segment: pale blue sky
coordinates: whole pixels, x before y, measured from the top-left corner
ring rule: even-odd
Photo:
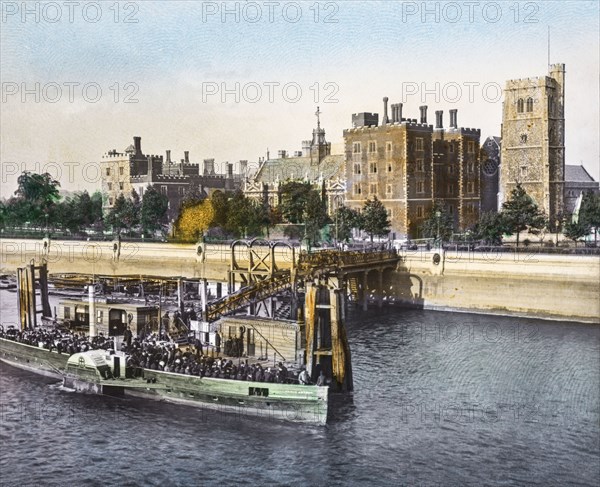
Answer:
[[[597,2],[520,2],[517,23],[515,2],[498,2],[502,18],[492,23],[497,11],[492,2],[478,2],[470,22],[467,3],[456,2],[462,9],[459,22],[449,22],[457,13],[449,3],[427,3],[427,9],[439,8],[439,23],[431,12],[422,22],[422,2],[320,2],[320,23],[314,20],[314,1],[298,3],[302,10],[298,23],[286,21],[281,10],[285,7],[290,18],[295,12],[294,3],[281,1],[274,8],[273,23],[268,18],[268,3],[258,2],[263,18],[255,23],[245,21],[253,12],[246,2],[228,4],[230,8],[240,7],[239,23],[231,13],[222,21],[221,14],[202,16],[223,6],[222,2],[135,2],[137,23],[122,23],[123,18],[133,7],[120,3],[120,23],[114,22],[113,2],[101,2],[102,17],[97,23],[85,22],[80,7],[76,7],[72,24],[63,2],[61,19],[53,24],[43,20],[43,8],[50,19],[57,13],[49,7],[40,6],[41,21],[8,13],[22,2],[4,2],[1,29],[1,82],[44,86],[50,83],[98,83],[104,92],[97,103],[85,102],[77,89],[75,103],[69,103],[66,86],[58,103],[36,102],[31,94],[23,104],[19,95],[8,96],[1,108],[2,138],[3,194],[14,186],[13,165],[7,172],[5,162],[23,162],[32,169],[35,162],[95,161],[109,148],[124,149],[134,135],[141,135],[146,153],[161,153],[170,148],[176,160],[188,149],[194,161],[214,156],[218,161],[255,160],[269,148],[273,154],[277,149],[300,150],[300,141],[309,137],[314,124],[315,94],[309,87],[320,84],[319,102],[328,139],[335,144],[342,142],[342,130],[349,127],[353,111],[382,111],[381,97],[388,96],[391,103],[400,101],[407,83],[425,83],[430,90],[456,82],[464,91],[457,101],[442,98],[437,104],[431,94],[426,99],[432,121],[434,110],[447,109],[459,108],[459,126],[482,128],[482,137],[500,134],[502,102],[486,100],[480,87],[488,82],[502,87],[507,79],[545,75],[547,71],[547,26],[551,29],[551,62],[566,63],[567,163],[582,163],[598,179],[598,147],[599,11]],[[231,94],[224,104],[217,95],[202,99],[202,83],[225,83],[232,88],[237,81],[241,88],[255,82],[264,88],[262,99],[255,104],[243,99],[236,104]],[[296,83],[303,89],[299,101],[290,104],[277,87],[273,104],[269,102],[264,82]],[[405,99],[405,116],[418,117],[419,94]],[[122,103],[123,87],[127,82],[137,85],[136,103]],[[92,188],[94,183],[77,178],[62,183],[67,189]],[[325,83],[336,85],[335,103],[325,103]],[[465,83],[480,83],[470,101]],[[120,103],[113,102],[115,81],[121,88]],[[322,22],[329,12],[338,23]]]

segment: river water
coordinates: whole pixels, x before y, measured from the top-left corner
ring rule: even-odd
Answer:
[[[455,313],[395,309],[366,313],[352,312],[347,327],[352,352],[355,391],[351,397],[335,398],[336,410],[332,422],[325,427],[280,424],[159,402],[85,395],[63,390],[52,381],[0,363],[0,486],[69,485],[187,486],[208,485],[299,485],[480,486],[484,485],[597,486],[600,475],[599,434],[600,328],[592,325]],[[15,294],[0,290],[3,324],[15,319]]]

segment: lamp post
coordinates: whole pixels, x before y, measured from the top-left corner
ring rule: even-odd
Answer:
[[[441,247],[440,236],[440,221],[441,213],[438,209],[435,213],[436,218],[437,222],[437,227],[436,240],[438,244],[439,247]]]

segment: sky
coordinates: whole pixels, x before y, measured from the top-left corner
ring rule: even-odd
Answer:
[[[322,126],[336,153],[342,150],[343,130],[350,127],[353,112],[382,112],[384,95],[393,103],[404,102],[403,117],[418,118],[420,104],[429,106],[429,123],[434,123],[434,110],[444,110],[444,126],[449,124],[448,110],[458,108],[458,126],[481,129],[482,137],[501,134],[503,87],[508,79],[543,76],[548,73],[548,29],[550,33],[549,62],[566,64],[566,164],[583,164],[593,177],[599,180],[599,3],[581,1],[545,2],[361,2],[357,1],[311,2],[199,2],[2,2],[0,41],[0,78],[2,85],[0,124],[1,197],[9,197],[16,188],[16,179],[22,170],[51,172],[69,191],[99,189],[98,161],[110,149],[124,150],[135,136],[141,136],[143,153],[164,154],[167,148],[178,161],[188,149],[192,163],[215,157],[218,168],[241,159],[256,161],[269,152],[301,150],[301,140],[309,139],[316,124],[315,111],[320,106]]]

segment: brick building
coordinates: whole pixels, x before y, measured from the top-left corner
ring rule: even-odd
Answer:
[[[455,231],[465,231],[478,220],[480,211],[480,129],[459,128],[457,124],[457,110],[450,110],[450,126],[446,130],[443,126],[443,111],[436,111],[436,127],[427,122],[427,106],[421,106],[419,120],[402,117],[402,103],[391,105],[391,117],[388,117],[388,98],[384,97],[384,113],[380,125],[378,113],[360,113],[352,115],[352,128],[344,130],[345,157],[346,201],[348,207],[360,209],[368,198],[377,197],[387,209],[390,216],[392,237],[397,238],[422,238],[421,225],[428,216],[435,200],[442,202],[454,219]]]
[[[226,163],[227,174],[218,174],[215,170],[215,159],[205,159],[201,173],[200,164],[190,162],[188,150],[184,152],[184,158],[177,162],[171,160],[171,151],[167,149],[165,158],[161,155],[144,155],[141,148],[141,137],[134,137],[134,144],[129,146],[121,153],[114,150],[108,152],[102,158],[101,164],[102,178],[103,207],[106,212],[113,206],[117,197],[122,194],[127,198],[131,198],[134,189],[141,199],[145,191],[151,184],[168,197],[169,202],[168,219],[176,219],[183,197],[190,191],[197,191],[200,195],[209,196],[214,190],[232,191],[241,187],[242,179],[242,174],[234,174],[233,164]],[[247,161],[239,161],[240,173],[245,173],[247,166]]]

